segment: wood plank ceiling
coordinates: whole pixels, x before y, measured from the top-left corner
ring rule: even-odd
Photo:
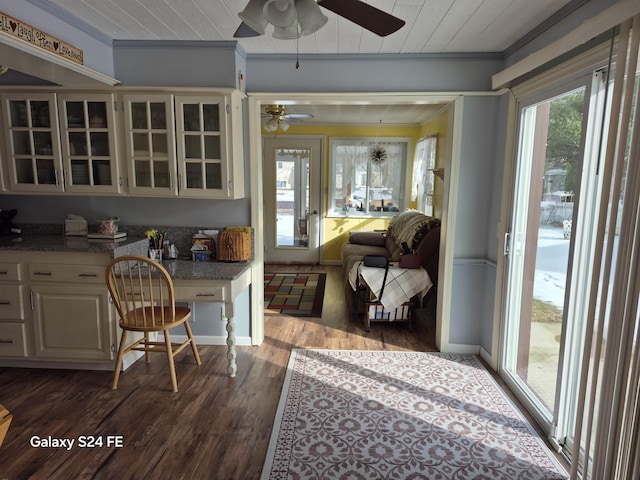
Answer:
[[[329,19],[328,23],[316,33],[299,39],[299,52],[305,54],[398,54],[421,53],[503,52],[525,34],[573,0],[369,0],[365,2],[407,21],[406,25],[396,33],[384,38],[375,35],[325,9],[321,10]],[[28,0],[37,4],[51,4],[112,39],[169,40],[233,40],[233,34],[240,22],[237,14],[244,9],[249,0]],[[269,34],[262,37],[240,40],[241,45],[248,54],[296,53],[296,40],[275,40]]]

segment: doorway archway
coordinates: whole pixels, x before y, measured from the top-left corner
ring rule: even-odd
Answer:
[[[460,161],[455,159],[457,151],[454,147],[456,140],[460,138],[461,124],[454,120],[462,107],[461,96],[452,94],[446,95],[430,93],[387,93],[383,94],[359,93],[316,94],[311,93],[262,93],[248,95],[249,151],[250,163],[251,225],[255,233],[255,265],[252,272],[252,285],[262,285],[264,274],[264,212],[263,167],[261,114],[263,105],[268,104],[301,105],[322,105],[339,107],[346,105],[405,105],[409,107],[417,105],[440,105],[448,108],[448,121],[449,133],[443,146],[446,150],[445,176],[442,211],[442,222],[439,270],[439,288],[437,294],[436,335],[436,345],[442,351],[447,351],[449,346],[449,325],[453,261],[453,235],[448,234],[448,227],[454,223],[448,221],[455,210],[455,189],[451,189],[451,185],[457,184],[457,170],[451,167]],[[254,345],[260,345],[264,339],[264,316],[261,308],[252,308],[251,317],[251,338]],[[264,293],[261,288],[251,288],[252,305],[259,306],[264,305]]]

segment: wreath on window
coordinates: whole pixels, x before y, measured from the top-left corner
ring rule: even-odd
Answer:
[[[386,148],[381,144],[377,144],[372,147],[370,156],[373,163],[377,165],[382,165],[387,160],[388,156]]]

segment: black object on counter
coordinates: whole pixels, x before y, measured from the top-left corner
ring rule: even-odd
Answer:
[[[22,230],[15,225],[12,220],[17,214],[17,209],[12,209],[10,210],[0,210],[0,235],[20,234]]]

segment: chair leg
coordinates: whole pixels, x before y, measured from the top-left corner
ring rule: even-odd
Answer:
[[[164,334],[166,350],[167,357],[173,389],[174,393],[178,391],[174,360],[173,351],[171,343],[169,331],[167,330],[162,331]]]
[[[126,330],[122,330],[120,345],[118,351],[114,373],[114,377],[112,387],[112,389],[117,389],[117,386],[122,367],[124,352],[126,348],[126,340],[127,332]]]
[[[147,364],[149,364],[151,360],[151,353],[149,349],[149,334],[148,332],[144,332],[144,336],[145,354],[145,360]]]
[[[201,362],[198,350],[194,339],[192,333],[191,329],[188,323],[188,321],[185,321],[183,325],[184,325],[187,334],[191,344],[192,351],[198,365],[201,365]]]

